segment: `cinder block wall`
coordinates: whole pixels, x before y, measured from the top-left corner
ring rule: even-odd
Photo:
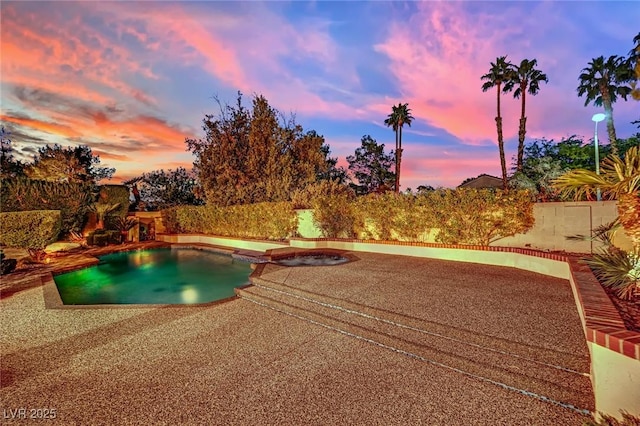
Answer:
[[[496,241],[490,245],[496,246],[523,247],[544,250],[563,251],[579,253],[589,253],[599,247],[598,242],[568,240],[566,236],[581,235],[592,235],[593,230],[599,226],[612,222],[618,217],[616,201],[594,202],[569,202],[535,203],[534,208],[535,225],[526,233],[504,238]],[[616,245],[624,249],[631,249],[631,243],[622,230],[618,230],[614,241]]]

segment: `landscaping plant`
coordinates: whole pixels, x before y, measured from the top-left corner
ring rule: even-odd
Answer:
[[[554,185],[563,192],[572,193],[578,198],[584,194],[592,200],[598,189],[602,192],[602,199],[617,199],[617,206],[620,223],[631,240],[633,247],[629,252],[624,252],[610,244],[605,245],[605,249],[595,254],[588,262],[596,276],[604,286],[613,288],[620,298],[631,298],[639,292],[640,286],[640,148],[636,146],[628,149],[623,160],[614,153],[605,158],[600,168],[601,174],[582,169],[572,170],[554,181]]]

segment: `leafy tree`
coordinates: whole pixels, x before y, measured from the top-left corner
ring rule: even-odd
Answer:
[[[321,152],[324,154],[326,164],[323,170],[319,172],[317,177],[318,181],[328,180],[330,181],[334,181],[340,184],[347,184],[348,178],[347,171],[341,166],[337,166],[338,157],[330,157],[330,147],[328,144],[324,144],[321,148]]]
[[[99,156],[93,154],[91,148],[85,145],[64,148],[56,143],[54,146],[48,145],[40,148],[32,163],[25,167],[25,174],[32,179],[59,182],[82,183],[96,183],[103,179],[111,179],[115,171],[115,168],[99,167],[100,161]]]
[[[631,93],[633,98],[640,101],[640,86],[637,86],[638,80],[640,80],[640,32],[634,37],[633,42],[636,45],[629,51],[629,58],[627,59],[629,67],[634,70],[635,74],[635,81],[631,82],[632,91]],[[633,123],[640,123],[639,121]]]
[[[353,174],[358,183],[356,192],[360,195],[366,194],[382,190],[386,188],[393,188],[395,181],[395,175],[391,170],[394,159],[394,153],[386,154],[384,151],[384,144],[379,144],[369,135],[364,135],[361,139],[361,147],[356,149],[355,155],[347,156],[348,168]]]
[[[609,57],[606,62],[603,56],[592,59],[579,77],[580,84],[577,89],[579,97],[586,95],[585,106],[592,102],[597,106],[603,106],[607,119],[607,127],[612,153],[617,154],[617,139],[613,119],[613,103],[615,103],[619,96],[626,100],[631,91],[629,84],[633,78],[633,74],[628,62],[623,57],[614,55]]]
[[[13,154],[12,142],[9,137],[9,133],[4,126],[0,126],[0,177],[5,178],[24,176],[23,170],[24,166],[21,162],[14,159]]]
[[[146,210],[159,210],[180,205],[200,205],[205,203],[200,197],[200,188],[196,178],[195,173],[188,171],[182,167],[173,170],[155,170],[125,182],[126,185],[135,186],[134,195],[137,190],[139,195],[135,196],[137,202],[143,202]]]
[[[502,173],[503,187],[505,190],[507,187],[507,174],[502,126],[501,107],[500,97],[502,85],[509,81],[509,75],[511,63],[506,61],[506,56],[497,57],[495,64],[494,62],[490,63],[491,67],[488,73],[480,77],[486,82],[482,86],[482,91],[485,92],[494,87],[496,87],[497,99],[497,115],[495,119],[496,123],[498,138],[498,145],[499,149]]]
[[[242,94],[238,92],[237,105],[222,107],[219,101],[220,113],[216,116],[207,114],[203,120],[204,139],[189,139],[185,141],[189,150],[195,155],[194,166],[209,203],[220,205],[246,204],[267,201],[288,201],[294,191],[318,180],[318,176],[328,172],[328,148],[323,148],[325,139],[314,131],[304,133],[303,128],[295,123],[294,117],[284,120],[282,114],[270,106],[263,96],[254,96],[251,111],[242,105]]]
[[[521,98],[521,116],[519,124],[519,138],[517,160],[517,170],[522,170],[524,143],[526,132],[526,122],[527,118],[525,114],[526,105],[525,96],[527,92],[534,97],[539,91],[541,82],[549,83],[546,75],[535,68],[537,64],[537,59],[529,60],[524,58],[519,65],[510,65],[509,77],[505,84],[504,89],[505,92],[511,92],[515,87],[514,98]]]
[[[395,160],[395,190],[398,194],[400,187],[400,182],[401,160],[403,150],[402,147],[402,128],[404,124],[411,126],[411,122],[413,121],[413,117],[407,103],[403,104],[399,102],[398,106],[392,106],[392,112],[384,122],[387,127],[392,127],[395,133],[396,140],[395,151],[396,155]]]

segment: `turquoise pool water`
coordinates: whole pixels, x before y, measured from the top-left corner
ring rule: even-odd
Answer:
[[[228,255],[193,249],[171,249],[170,248],[118,253],[102,256],[98,265],[53,277],[64,305],[91,304],[189,304],[204,303],[224,299],[234,295],[234,288],[247,284],[251,270],[250,263],[237,260]]]

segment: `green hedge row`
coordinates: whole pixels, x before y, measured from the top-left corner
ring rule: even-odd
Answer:
[[[444,189],[418,195],[397,194],[390,192],[365,196],[352,201],[347,195],[337,195],[317,198],[313,201],[314,221],[325,237],[340,238],[356,238],[380,240],[424,241],[430,232],[435,232],[435,240],[442,243],[453,244],[488,245],[495,240],[527,231],[534,225],[533,206],[530,195],[527,191],[511,191],[466,189],[448,190]]]
[[[24,248],[32,250],[43,250],[47,245],[56,241],[61,229],[61,212],[57,210],[38,210],[36,211],[10,212],[0,213],[0,243],[9,247]]]
[[[61,183],[27,179],[23,178],[0,179],[0,211],[7,212],[45,210],[59,210],[61,215],[61,233],[67,233],[71,231],[81,231],[86,221],[87,215],[94,198],[93,186],[89,184]]]
[[[180,206],[162,210],[163,221],[168,233],[201,233],[214,235],[275,240],[282,240],[294,235],[297,229],[297,215],[290,202],[262,203],[224,207],[210,206]]]

